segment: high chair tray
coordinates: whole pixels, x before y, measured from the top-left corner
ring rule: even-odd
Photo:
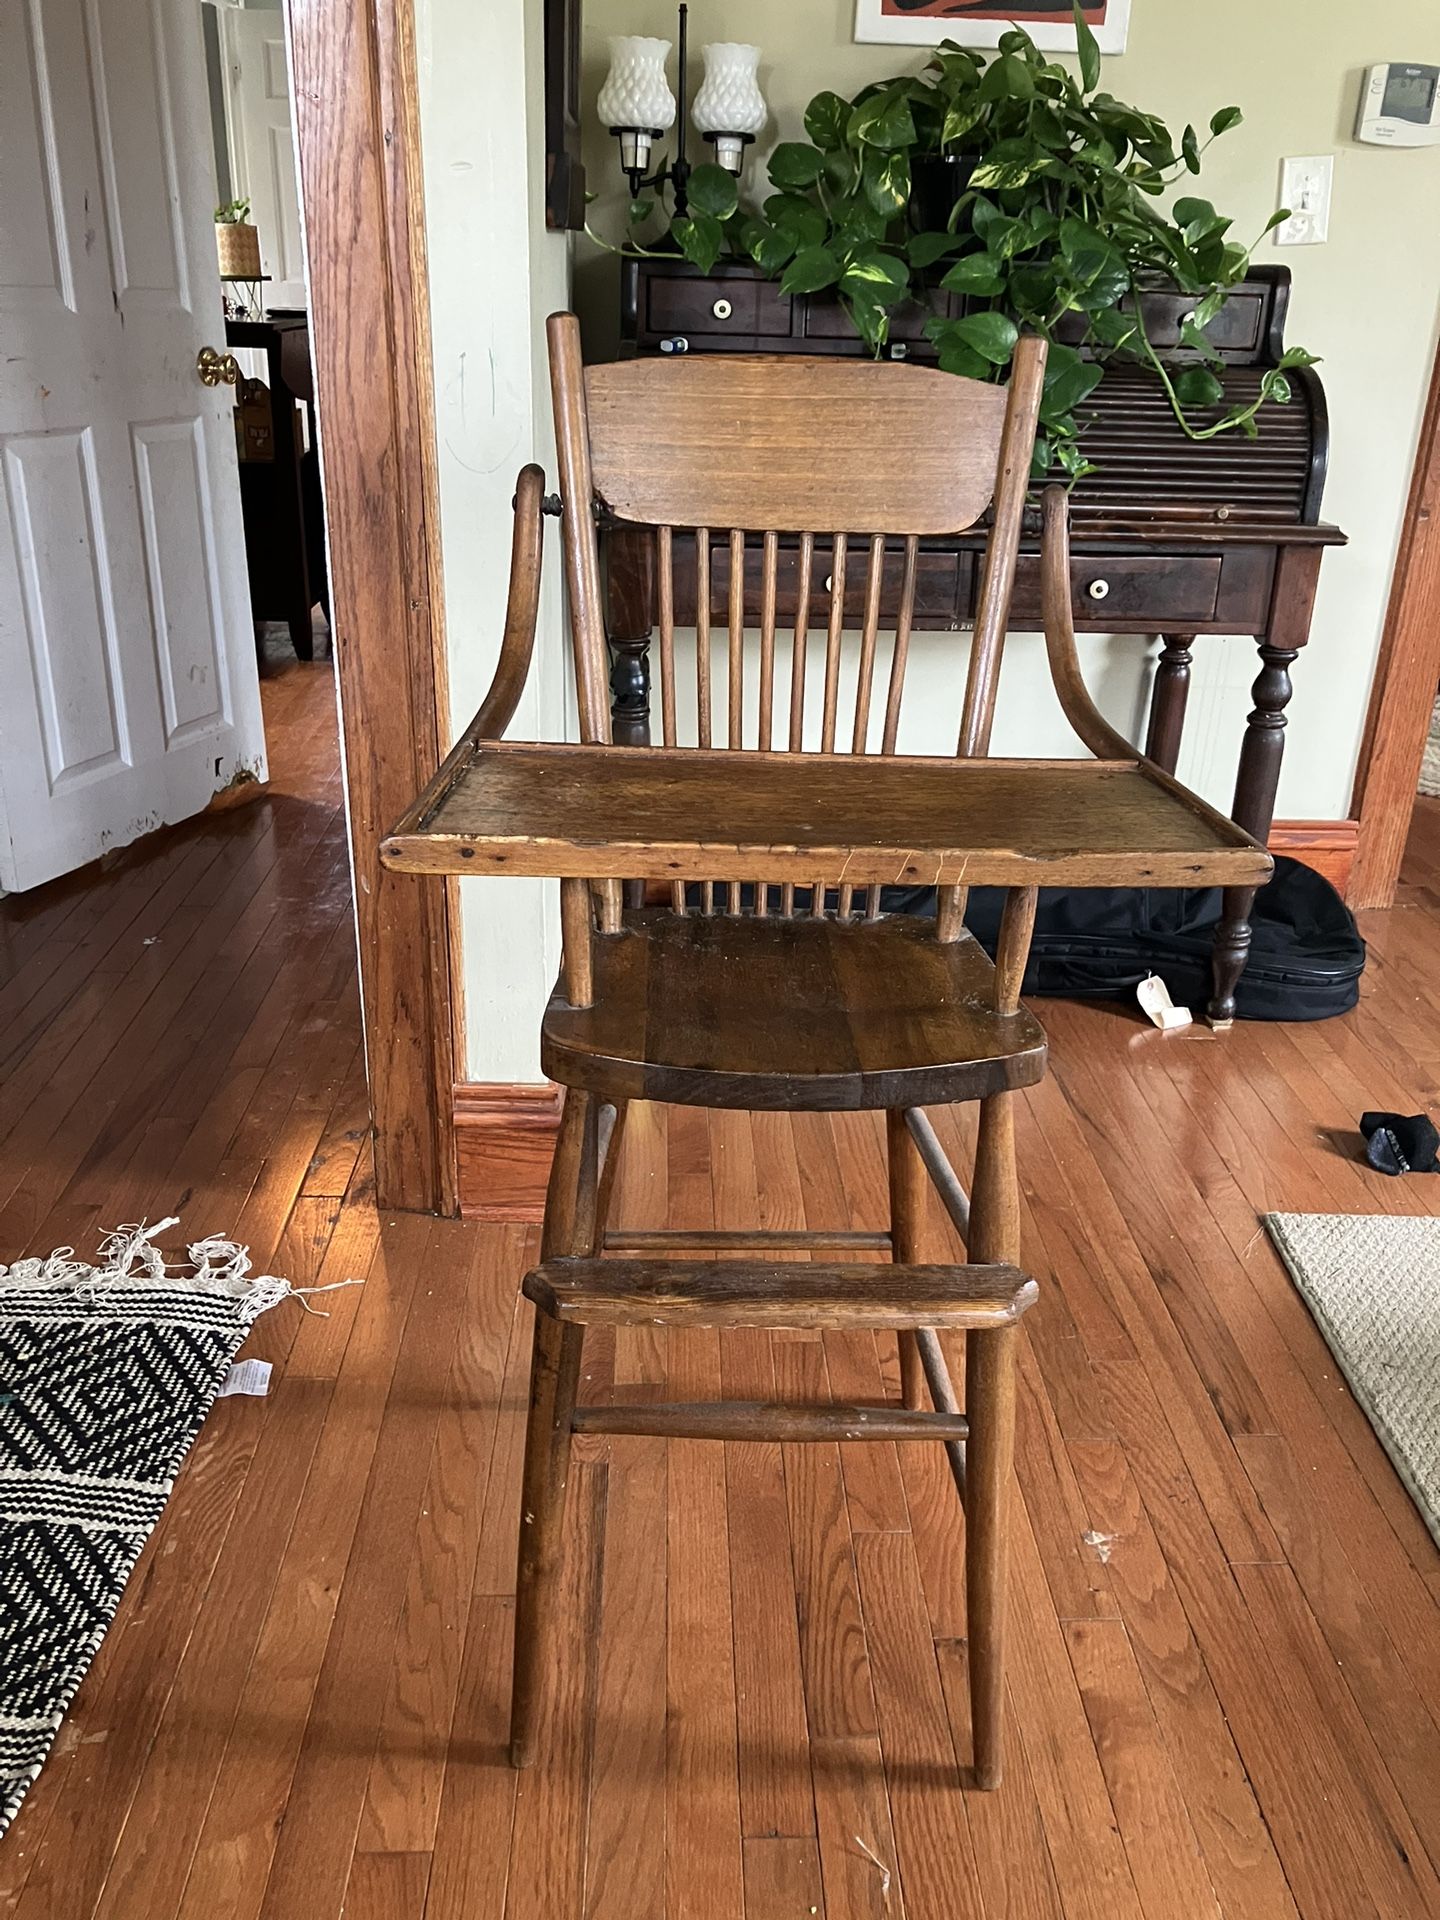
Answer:
[[[1246,832],[1148,762],[921,758],[487,742],[452,757],[382,844],[383,864],[404,872],[594,878],[756,880],[900,885],[1247,886],[1266,879],[1271,857]]]

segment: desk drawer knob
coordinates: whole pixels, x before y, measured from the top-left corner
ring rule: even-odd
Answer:
[[[733,312],[733,306],[729,299],[722,297],[715,300],[711,309],[713,317],[717,320],[722,321],[728,320]]]
[[[1088,596],[1095,601],[1102,601],[1108,596],[1110,589],[1109,582],[1103,578],[1094,580],[1087,587]]]

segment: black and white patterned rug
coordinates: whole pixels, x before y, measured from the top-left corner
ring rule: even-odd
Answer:
[[[8,1826],[45,1761],[62,1719],[113,1618],[129,1574],[161,1514],[178,1472],[254,1318],[293,1291],[285,1280],[250,1275],[246,1250],[218,1237],[190,1245],[185,1263],[166,1262],[154,1240],[176,1221],[121,1228],[107,1237],[97,1265],[74,1260],[72,1250],[0,1267],[0,1833]]]

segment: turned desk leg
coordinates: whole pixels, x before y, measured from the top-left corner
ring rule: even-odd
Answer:
[[[1285,710],[1293,691],[1289,670],[1299,649],[1260,645],[1262,668],[1251,692],[1255,703],[1247,721],[1232,812],[1234,820],[1263,844],[1268,838],[1273,818],[1284,746]],[[1213,994],[1208,1013],[1214,1024],[1227,1024],[1234,1019],[1237,986],[1247,960],[1251,938],[1250,916],[1257,888],[1226,889],[1212,963]]]
[[[1273,821],[1284,746],[1287,707],[1293,690],[1289,669],[1309,637],[1322,549],[1293,545],[1282,549],[1278,559],[1267,632],[1258,638],[1261,669],[1252,689],[1254,706],[1247,720],[1232,810],[1232,818],[1263,845],[1268,839]],[[1256,888],[1227,889],[1215,941],[1209,1014],[1213,1024],[1226,1025],[1234,1018],[1237,986],[1250,951],[1250,919]]]
[[[650,684],[649,655],[655,607],[655,537],[649,529],[617,528],[606,532],[604,546],[606,569],[606,630],[611,653],[612,737],[616,745],[650,745],[649,704]]]
[[[619,746],[649,746],[650,742],[650,678],[649,657],[655,601],[655,538],[649,529],[609,529],[604,542],[606,581],[606,629],[611,661],[610,681],[612,741]],[[624,902],[627,908],[643,905],[644,887],[641,881],[624,882]]]
[[[1162,653],[1156,667],[1145,753],[1147,757],[1173,775],[1177,766],[1191,681],[1193,634],[1162,635]]]

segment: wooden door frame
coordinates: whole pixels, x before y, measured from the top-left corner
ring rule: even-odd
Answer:
[[[380,837],[433,772],[445,750],[449,708],[439,544],[437,464],[412,0],[286,0],[329,550],[334,651],[338,679],[378,1204],[448,1213],[456,1210],[452,1094],[462,1044],[454,889],[384,872],[377,857]]]
[[[1388,907],[1392,903],[1417,793],[1417,784],[1440,673],[1440,352],[1437,348],[1396,562],[1387,614],[1361,745],[1352,809],[1360,824],[1348,899],[1352,907]]]

